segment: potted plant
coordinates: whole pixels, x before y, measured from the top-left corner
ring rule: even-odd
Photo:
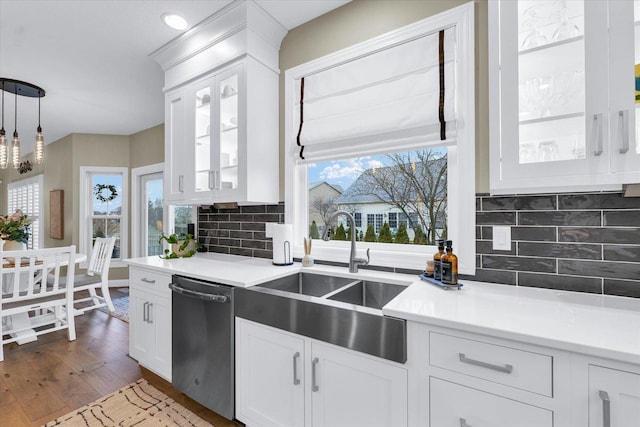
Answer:
[[[170,259],[182,257],[190,257],[194,255],[199,244],[194,239],[193,235],[185,233],[174,233],[167,236],[166,234],[162,233],[159,242],[165,241],[171,245],[171,249],[165,249],[164,251],[165,257]]]
[[[17,250],[24,249],[29,238],[29,228],[32,222],[32,220],[20,210],[16,210],[16,212],[11,215],[6,216],[0,215],[0,239],[4,240],[5,242],[3,249],[5,250]]]

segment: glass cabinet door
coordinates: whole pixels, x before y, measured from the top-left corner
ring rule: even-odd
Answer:
[[[591,112],[588,108],[586,92],[587,73],[589,57],[585,45],[585,1],[534,1],[500,2],[500,22],[502,34],[517,34],[517,38],[501,36],[501,91],[503,126],[502,148],[503,158],[502,171],[505,177],[519,177],[523,175],[561,175],[564,170],[567,174],[576,172],[575,165],[568,169],[562,164],[583,162],[586,169],[587,151],[593,136],[589,134],[591,121],[599,120],[595,130],[606,131],[604,122],[606,110],[600,113]],[[593,93],[589,96],[603,96],[606,105],[606,86],[602,95]]]
[[[200,87],[196,88],[194,100],[195,106],[195,118],[194,123],[195,131],[194,135],[195,139],[195,157],[194,161],[195,167],[195,182],[194,189],[196,193],[210,191],[213,187],[213,174],[211,160],[211,119],[212,115],[211,88],[211,81],[204,81]]]
[[[611,1],[609,7],[610,31],[610,54],[609,63],[611,71],[611,105],[610,109],[612,162],[612,170],[617,173],[631,172],[639,169],[640,161],[640,149],[638,124],[640,121],[640,1]]]
[[[230,73],[224,74],[219,77],[218,94],[220,104],[219,113],[219,152],[218,165],[219,174],[216,178],[216,188],[223,190],[230,190],[238,188],[238,164],[239,132],[239,75],[237,70]]]

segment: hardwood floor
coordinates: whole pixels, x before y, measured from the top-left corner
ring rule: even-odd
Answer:
[[[39,426],[116,390],[142,377],[146,378],[151,384],[216,427],[237,427],[243,424],[228,421],[189,398],[172,387],[170,383],[138,365],[136,361],[128,357],[128,324],[96,309],[76,318],[77,340],[69,343],[66,330],[40,336],[36,342],[19,346],[15,343],[4,346],[5,360],[0,363],[0,427]]]

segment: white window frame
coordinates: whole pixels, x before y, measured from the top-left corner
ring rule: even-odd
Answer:
[[[294,236],[293,256],[301,259],[304,254],[302,243],[308,232],[308,189],[307,166],[296,163],[296,154],[299,150],[296,143],[297,130],[295,112],[295,82],[305,76],[360,57],[401,42],[426,35],[456,25],[456,66],[460,70],[456,74],[456,105],[458,125],[455,145],[448,145],[448,238],[454,241],[454,251],[459,256],[459,273],[475,275],[475,73],[474,8],[473,1],[418,22],[287,70],[285,74],[285,222],[293,224]],[[426,262],[438,248],[433,246],[357,242],[358,256],[363,256],[366,249],[371,248],[371,265],[424,270]],[[337,262],[349,262],[349,242],[332,241],[328,242],[320,241],[313,245],[315,259]],[[397,151],[415,150],[421,147],[397,147]]]
[[[164,163],[158,163],[131,169],[131,201],[132,205],[131,212],[131,218],[136,220],[132,220],[131,227],[131,236],[134,236],[131,241],[131,252],[132,256],[137,257],[141,256],[142,250],[142,246],[139,238],[139,234],[142,226],[139,220],[146,213],[140,199],[144,194],[139,194],[141,189],[141,180],[143,176],[151,174],[164,172]],[[168,206],[163,202],[163,224],[167,224],[168,214]],[[166,181],[163,178],[163,187]]]
[[[42,174],[36,176],[12,182],[7,185],[7,203],[8,215],[14,214],[15,210],[10,208],[10,198],[9,193],[17,187],[21,187],[30,185],[34,183],[38,184],[38,213],[37,217],[38,225],[37,235],[38,243],[38,247],[29,247],[28,243],[26,248],[33,249],[39,249],[44,247],[43,233],[44,227],[44,175]],[[33,219],[34,218],[33,213],[21,208],[20,209],[27,215]],[[33,224],[30,229],[30,234],[34,235]]]
[[[111,260],[111,267],[126,267],[127,265],[122,261],[128,257],[128,240],[129,228],[128,223],[129,211],[128,207],[129,195],[129,171],[127,167],[112,167],[80,166],[79,199],[79,241],[78,248],[79,252],[87,255],[89,260],[92,247],[90,244],[91,238],[89,231],[89,219],[91,215],[93,194],[92,181],[89,177],[94,174],[122,174],[122,207],[120,228],[121,232],[120,237],[120,258]],[[80,264],[81,268],[87,268],[88,263],[86,261]]]

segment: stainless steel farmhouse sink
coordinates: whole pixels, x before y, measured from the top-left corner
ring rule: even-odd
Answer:
[[[328,299],[373,308],[380,309],[403,291],[407,287],[404,285],[400,285],[381,282],[376,282],[363,280],[355,283],[347,287],[332,295],[328,296]]]
[[[406,320],[383,315],[381,308],[403,291],[410,283],[392,283],[301,272],[249,288],[236,288],[235,312],[236,316],[323,341],[376,356],[402,363],[406,362]]]
[[[299,273],[293,275],[287,276],[259,285],[259,287],[264,288],[283,291],[312,296],[322,296],[341,288],[348,284],[353,282],[353,279],[306,273]]]

